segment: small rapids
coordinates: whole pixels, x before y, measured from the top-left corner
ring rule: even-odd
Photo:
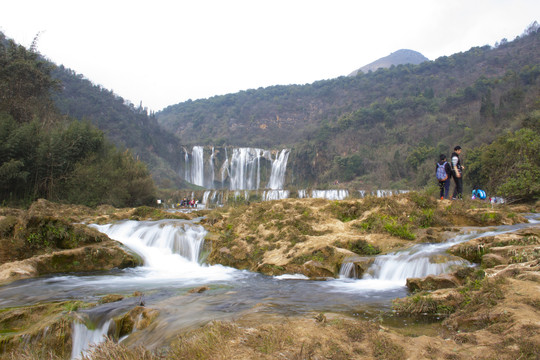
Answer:
[[[206,229],[195,221],[177,220],[157,221],[124,221],[113,224],[92,226],[123,244],[141,257],[144,264],[136,268],[88,274],[57,275],[17,281],[0,287],[0,308],[29,305],[43,302],[73,300],[96,302],[103,296],[109,294],[120,294],[125,296],[124,300],[79,311],[93,326],[90,331],[82,320],[73,324],[73,347],[72,358],[76,358],[92,344],[102,341],[112,318],[126,312],[142,300],[131,296],[135,291],[142,292],[145,306],[159,311],[152,330],[139,330],[126,337],[125,343],[132,341],[150,348],[161,345],[172,339],[182,330],[202,325],[212,320],[231,319],[248,312],[277,313],[289,316],[331,311],[350,314],[371,313],[390,308],[392,299],[408,295],[405,285],[407,277],[419,277],[451,271],[455,266],[471,266],[467,261],[445,253],[452,245],[477,237],[512,231],[531,224],[498,227],[484,230],[473,229],[446,242],[438,244],[420,244],[403,251],[378,256],[362,278],[358,279],[350,262],[343,263],[339,280],[313,281],[302,275],[290,274],[274,277],[218,265],[207,265],[205,259],[209,244],[205,244]],[[200,294],[190,294],[188,290],[204,285],[210,289]]]

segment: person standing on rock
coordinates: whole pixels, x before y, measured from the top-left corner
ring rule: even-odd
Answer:
[[[452,153],[451,158],[452,177],[454,180],[455,186],[452,199],[462,199],[463,187],[463,181],[462,176],[464,167],[461,163],[460,155],[461,153],[461,148],[459,145],[454,148],[454,152]]]
[[[436,163],[436,176],[439,184],[440,192],[440,200],[448,199],[452,172],[450,164],[447,161],[446,155],[442,154],[440,156],[440,161]]]

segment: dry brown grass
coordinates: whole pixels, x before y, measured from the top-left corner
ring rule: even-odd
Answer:
[[[129,348],[121,344],[116,343],[110,339],[108,339],[97,346],[92,346],[88,354],[81,357],[81,360],[152,360],[165,359],[164,355],[159,353],[151,352],[142,347]]]

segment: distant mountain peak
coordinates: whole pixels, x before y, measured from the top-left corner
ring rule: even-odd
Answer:
[[[379,59],[356,70],[349,74],[348,76],[356,76],[358,72],[362,72],[366,73],[370,71],[375,71],[380,68],[388,68],[393,65],[408,64],[419,64],[425,61],[429,61],[430,60],[420,53],[416,51],[407,49],[401,49],[396,51],[385,57]]]

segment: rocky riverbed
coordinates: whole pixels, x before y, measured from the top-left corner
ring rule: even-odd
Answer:
[[[204,216],[202,222],[209,231],[207,241],[211,246],[207,261],[273,275],[298,272],[310,278],[323,280],[337,276],[343,260],[353,258],[360,274],[375,255],[408,247],[416,243],[444,241],[467,226],[491,226],[520,223],[527,220],[519,213],[536,211],[536,204],[518,208],[468,201],[461,202],[437,201],[421,194],[412,193],[389,198],[370,198],[339,202],[316,199],[291,199],[250,204],[188,214],[173,214],[149,208],[117,209],[106,207],[95,209],[38,201],[27,210],[0,208],[0,281],[7,283],[20,279],[55,273],[74,273],[137,266],[141,260],[122,245],[83,224],[112,222],[124,219],[194,218]],[[232,322],[212,322],[201,328],[185,332],[159,356],[144,349],[119,345],[114,341],[105,342],[93,358],[115,358],[114,353],[128,354],[129,358],[229,358],[242,359],[265,358],[317,359],[390,358],[535,358],[540,351],[540,340],[537,334],[540,327],[539,228],[530,228],[471,240],[452,247],[451,252],[479,264],[478,268],[469,268],[435,278],[409,279],[410,297],[394,301],[395,313],[386,313],[374,318],[347,317],[337,313],[315,313],[307,317],[285,317],[255,307]],[[81,308],[97,306],[80,300],[3,309],[0,313],[1,337],[0,348],[5,358],[68,358],[72,347],[71,324]],[[132,331],[150,326],[156,315],[152,309],[146,307],[140,293],[133,293],[133,308],[116,318],[109,334],[113,340]],[[207,289],[199,287],[193,289],[193,297]],[[102,301],[116,301],[122,297],[111,296]]]

